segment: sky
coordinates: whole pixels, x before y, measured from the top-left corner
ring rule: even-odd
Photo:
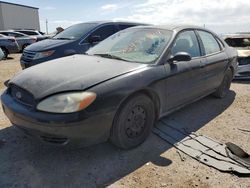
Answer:
[[[117,20],[139,22],[154,24],[191,24],[205,27],[219,33],[246,32],[250,32],[250,1],[244,0],[121,0],[117,1],[113,0],[41,0],[7,0],[4,2],[10,2],[24,5],[33,6],[39,8],[40,27],[42,31],[46,31],[46,18],[48,21],[48,26],[49,32],[53,32],[56,27],[60,26],[64,28],[68,27],[73,24],[89,21],[106,20]]]

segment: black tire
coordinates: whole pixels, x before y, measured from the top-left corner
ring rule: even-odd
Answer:
[[[7,59],[8,55],[9,54],[7,49],[3,48],[2,49],[2,50],[4,54],[4,59]]]
[[[111,132],[110,141],[115,145],[120,148],[125,149],[130,149],[135,147],[143,143],[150,133],[155,121],[155,114],[154,105],[151,99],[147,96],[143,94],[139,94],[141,95],[136,95],[129,99],[120,107],[115,116],[112,127]]]
[[[221,84],[218,88],[213,94],[215,97],[219,98],[223,98],[228,94],[231,84],[233,76],[232,73],[231,69],[228,69],[225,74],[225,75]]]
[[[26,48],[29,44],[24,44],[22,47],[22,51]]]

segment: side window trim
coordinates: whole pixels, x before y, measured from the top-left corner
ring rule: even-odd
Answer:
[[[222,41],[216,36],[214,36],[221,49],[222,52],[225,48],[225,47]]]
[[[197,37],[199,44],[200,48],[201,56],[202,57],[206,56],[204,45],[202,41],[198,32],[200,30],[195,29],[197,30],[194,31]]]

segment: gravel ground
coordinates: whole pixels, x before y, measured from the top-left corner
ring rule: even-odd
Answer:
[[[198,187],[205,188],[209,187],[216,188],[250,188],[250,177],[239,177],[235,175],[227,173],[223,173],[210,167],[206,166],[187,156],[182,154],[185,159],[183,162],[175,148],[165,142],[155,135],[151,134],[144,144],[135,149],[128,151],[119,150],[108,143],[101,144],[87,148],[70,150],[62,148],[55,148],[32,141],[15,128],[11,124],[0,109],[0,187],[82,187],[137,187],[168,187],[181,188]],[[240,146],[246,151],[250,152],[250,133],[239,130],[239,128],[250,130],[250,81],[237,83],[232,83],[230,94],[224,99],[216,99],[210,96],[188,106],[169,116],[176,121],[189,130],[211,137],[223,143],[228,142],[232,142]],[[4,89],[3,82],[8,79],[21,70],[19,63],[20,54],[10,56],[11,59],[0,61],[0,91]]]

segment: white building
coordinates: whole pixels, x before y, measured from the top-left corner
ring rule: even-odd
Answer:
[[[17,29],[31,29],[40,30],[39,17],[38,9],[39,8],[22,5],[11,3],[0,1],[0,30]]]

